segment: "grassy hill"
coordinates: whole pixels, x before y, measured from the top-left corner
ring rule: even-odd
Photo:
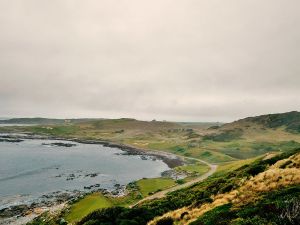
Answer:
[[[154,219],[149,225],[162,224],[158,221],[173,221],[172,224],[190,224],[194,225],[223,224],[295,224],[300,221],[300,148],[290,153],[267,159],[262,158],[249,165],[241,167],[238,170],[232,171],[236,173],[234,177],[229,176],[232,172],[227,174],[227,181],[220,179],[215,181],[214,187],[220,190],[211,196],[211,200],[202,204],[197,205],[193,204],[167,213],[160,217]],[[289,210],[295,210],[290,213]]]
[[[300,136],[297,130],[300,123],[300,112],[290,112],[288,113],[264,115],[260,116],[247,118],[223,125],[217,128],[209,129],[211,133],[208,133],[203,136],[201,145],[207,149],[214,149],[221,153],[236,159],[244,159],[257,156],[268,152],[277,151],[284,151],[299,146]]]
[[[23,127],[0,127],[0,131],[7,132],[24,132],[59,137],[109,141],[128,145],[144,149],[167,151],[176,154],[189,157],[200,158],[212,163],[221,163],[250,158],[270,152],[286,151],[296,147],[300,147],[300,135],[298,132],[298,127],[300,123],[300,112],[288,112],[290,113],[273,114],[247,118],[230,123],[225,124],[215,123],[179,123],[160,121],[141,121],[133,119],[97,119],[93,120],[87,119],[70,121],[62,123],[60,119],[60,124],[56,124],[51,120],[43,120],[46,124]]]
[[[300,133],[300,112],[294,111],[285,113],[277,114],[271,114],[247,118],[234,122],[234,124],[253,123],[260,125],[267,128],[277,128],[282,127],[286,130],[293,133]]]
[[[60,124],[77,123],[95,120],[97,119],[83,119],[85,118],[79,119],[58,119],[46,118],[36,117],[34,118],[18,118],[6,119],[0,120],[0,124],[16,124],[16,125],[20,124],[24,124],[43,125],[53,125]],[[99,120],[98,118],[97,120]]]
[[[128,119],[84,121],[77,123],[54,125],[42,125],[27,127],[0,128],[9,131],[27,132],[62,137],[74,137],[82,139],[106,140],[146,149],[153,149],[170,152],[184,156],[193,157],[220,164],[215,174],[204,181],[187,188],[170,193],[165,198],[143,202],[133,208],[127,208],[133,201],[148,193],[173,184],[171,180],[166,180],[165,185],[159,182],[157,187],[153,188],[152,184],[157,184],[150,180],[138,181],[135,187],[138,191],[133,192],[122,199],[104,199],[94,195],[82,200],[84,203],[92,201],[91,207],[80,202],[73,206],[67,219],[85,217],[77,224],[82,225],[102,224],[111,225],[169,225],[174,224],[213,225],[280,224],[299,224],[300,208],[299,204],[300,188],[300,135],[297,127],[300,121],[298,112],[280,113],[247,118],[225,124],[215,124],[189,123],[178,123],[154,121],[141,121]],[[57,217],[48,220],[41,217],[31,224],[57,224]],[[176,170],[184,169],[192,171],[197,171],[204,168],[198,168],[195,163]],[[91,210],[102,208],[87,215]],[[79,216],[75,213],[77,209],[81,212]]]
[[[299,205],[300,197],[300,149],[296,149],[291,151],[277,155],[268,156],[242,162],[237,168],[235,164],[233,170],[222,170],[206,180],[191,187],[171,193],[166,198],[145,202],[133,208],[113,207],[95,211],[87,216],[78,223],[80,225],[104,224],[109,225],[131,225],[135,224],[164,225],[181,224],[208,225],[212,224],[223,225],[227,224],[231,225],[262,224],[298,224],[300,213]],[[44,224],[39,222],[42,220],[35,220],[36,224]]]

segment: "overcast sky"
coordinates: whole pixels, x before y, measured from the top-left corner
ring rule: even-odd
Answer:
[[[180,121],[229,121],[252,115],[300,110],[300,0],[144,0],[0,0],[0,116],[19,117],[24,116],[63,117],[104,117],[108,118],[129,117],[149,120],[153,118]]]

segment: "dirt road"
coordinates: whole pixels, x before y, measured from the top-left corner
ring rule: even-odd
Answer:
[[[145,198],[130,206],[131,207],[133,207],[145,201],[155,199],[161,198],[165,197],[168,193],[184,188],[188,187],[198,182],[202,181],[207,178],[211,175],[216,172],[217,168],[217,165],[211,164],[205,161],[198,159],[190,157],[184,157],[185,159],[189,159],[203,163],[209,166],[210,168],[210,170],[209,171],[193,180],[183,184],[172,187],[162,191],[156,193]]]

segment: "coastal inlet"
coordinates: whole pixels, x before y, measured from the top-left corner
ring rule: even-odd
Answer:
[[[143,178],[161,177],[161,173],[169,169],[168,165],[160,159],[153,156],[131,154],[118,148],[94,144],[88,144],[69,141],[38,139],[31,139],[21,138],[14,142],[12,138],[5,135],[0,143],[0,210],[18,205],[27,204],[36,204],[42,201],[58,198],[56,196],[72,195],[72,193],[87,192],[105,189],[113,192],[122,190],[121,187],[133,181]]]

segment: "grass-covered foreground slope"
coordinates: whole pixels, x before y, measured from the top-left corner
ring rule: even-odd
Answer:
[[[117,197],[113,197],[109,195],[104,195],[101,193],[95,193],[89,194],[72,204],[65,211],[63,217],[67,222],[73,223],[77,222],[85,216],[97,209],[108,208],[108,207],[117,206],[129,207],[129,206],[137,204],[141,200],[146,197],[151,196],[156,193],[170,188],[193,179],[206,173],[210,168],[206,165],[199,162],[195,164],[190,164],[183,166],[177,167],[176,170],[183,171],[191,175],[182,180],[175,180],[171,178],[162,177],[156,178],[145,178],[131,183],[127,185],[126,192],[127,193],[125,196]]]
[[[140,224],[158,225],[177,224],[268,224],[298,224],[300,212],[299,206],[300,196],[300,148],[295,150],[277,155],[270,155],[249,161],[243,161],[245,164],[236,169],[230,170],[221,170],[205,181],[188,188],[171,193],[167,197],[143,203],[133,208],[114,207],[95,211],[84,218],[78,224],[82,225],[103,224],[109,225]]]
[[[136,182],[138,189],[142,196],[142,197],[146,197],[158,191],[163,190],[170,187],[174,186],[176,184],[174,180],[169,178],[154,178],[150,179],[142,179]]]
[[[222,125],[218,123],[182,123],[151,121],[140,121],[133,119],[121,119],[81,120],[67,120],[63,123],[57,124],[45,124],[27,127],[0,127],[0,132],[24,132],[59,137],[109,141],[128,145],[144,149],[167,151],[175,154],[190,157],[199,158],[212,163],[221,163],[244,159],[252,158],[269,152],[280,151],[284,152],[300,146],[300,112],[288,112],[290,113],[273,114],[247,118],[230,123]]]
[[[215,195],[211,196],[211,201],[197,206],[192,205],[175,210],[153,220],[149,225],[159,224],[161,220],[171,220],[176,224],[191,224],[195,225],[222,224],[230,224],[234,225],[241,224],[295,224],[300,221],[300,154],[299,152],[288,157],[284,157],[280,156],[269,159],[264,159],[261,161],[257,161],[244,171],[248,176],[241,178],[236,184],[236,181],[225,186],[221,185],[221,189]],[[294,214],[289,216],[288,213]],[[288,212],[290,209],[292,212]]]
[[[77,221],[81,219],[85,216],[93,211],[98,209],[112,207],[113,203],[108,199],[104,197],[101,193],[94,193],[92,194],[87,196],[81,200],[77,202],[71,206],[68,213],[64,216],[67,221],[72,222]]]
[[[119,197],[113,197],[109,195],[105,195],[98,192],[86,195],[86,196],[72,204],[65,210],[62,216],[64,219],[70,223],[74,223],[77,222],[90,213],[96,210],[115,206],[119,206],[128,207],[133,204],[134,204],[143,198],[161,190],[163,190],[176,185],[175,181],[170,178],[146,178],[130,183],[127,187],[127,195]]]

